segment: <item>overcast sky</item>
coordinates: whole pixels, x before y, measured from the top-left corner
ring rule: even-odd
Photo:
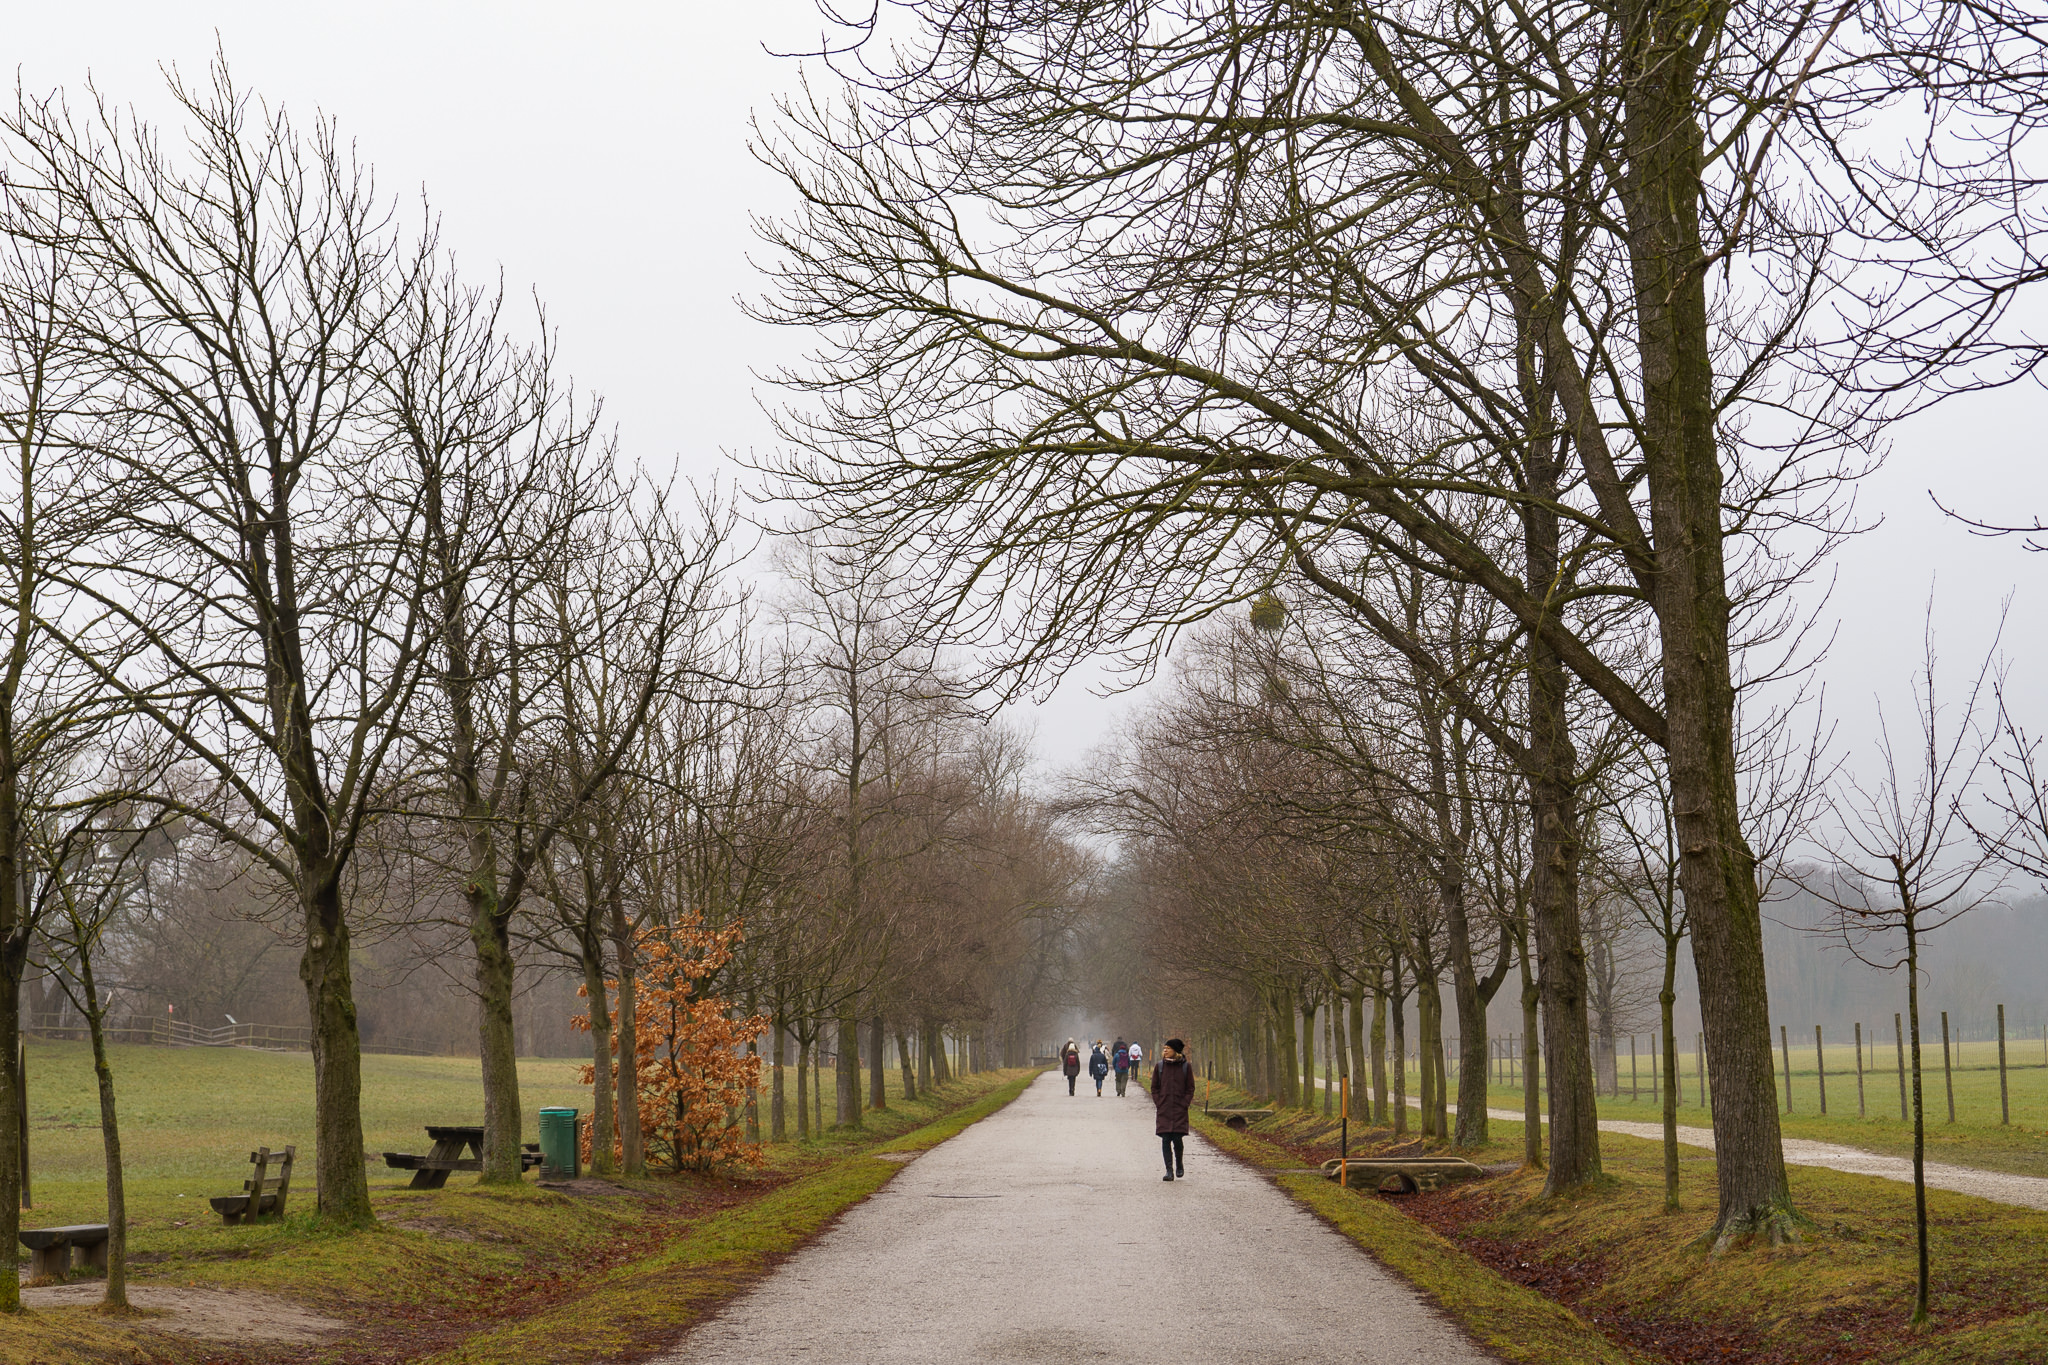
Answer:
[[[565,360],[581,382],[602,391],[631,456],[699,478],[733,474],[730,453],[764,450],[770,439],[754,374],[800,353],[800,338],[746,322],[734,299],[760,290],[749,263],[749,214],[778,212],[786,195],[746,152],[747,120],[795,82],[799,63],[770,53],[805,48],[820,28],[811,0],[562,5],[363,2],[323,5],[102,2],[16,7],[3,39],[29,90],[81,86],[88,73],[115,100],[162,113],[160,63],[201,75],[218,39],[240,84],[304,114],[316,107],[337,118],[392,192],[425,186],[445,220],[444,238],[477,273],[501,266],[512,289],[537,288],[563,335]],[[1889,464],[1860,490],[1862,519],[1882,524],[1839,554],[1830,613],[1840,624],[1823,676],[1850,748],[1867,736],[1874,693],[1906,703],[1905,682],[1917,658],[1922,604],[1934,584],[1944,654],[1959,666],[1987,644],[2001,598],[2014,597],[2005,642],[2031,723],[2048,730],[2046,557],[1970,536],[1931,507],[1926,490],[1983,517],[2021,519],[2048,511],[2048,403],[2033,386],[1961,402],[1898,428]],[[1071,684],[1035,717],[1043,751],[1055,763],[1079,758],[1126,708]]]

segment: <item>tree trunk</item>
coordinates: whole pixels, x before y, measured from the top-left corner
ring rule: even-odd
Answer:
[[[26,1123],[19,1097],[23,1089],[20,992],[31,940],[21,899],[22,870],[18,852],[20,831],[15,800],[16,786],[11,767],[0,768],[0,1239],[8,1251],[5,1270],[0,1272],[0,1313],[20,1313],[18,1244],[24,1172],[19,1137]],[[11,738],[4,729],[9,713],[0,708],[0,762],[11,758]]]
[[[523,1180],[522,1123],[513,1015],[514,961],[509,939],[509,916],[499,914],[495,869],[487,863],[466,887],[479,1005],[480,1057],[484,1096],[484,1135],[480,1184],[517,1184]]]
[[[316,1098],[316,1206],[321,1218],[343,1226],[369,1226],[374,1220],[367,1183],[361,1115],[360,1040],[350,972],[349,933],[341,910],[338,866],[303,870],[301,902],[306,938],[299,974],[308,998]]]
[[[1311,1000],[1305,1000],[1300,1011],[1301,1032],[1300,1059],[1303,1088],[1300,1106],[1311,1111],[1316,1107],[1315,1046],[1315,1020],[1318,1006]]]
[[[917,1079],[914,1068],[907,1036],[904,1030],[899,1027],[894,1032],[903,1084],[903,1096],[906,1103],[914,1102],[918,1095]]]
[[[809,1139],[811,1131],[809,1096],[809,1070],[807,1062],[810,1044],[801,1031],[797,1035],[797,1058],[796,1062],[797,1080],[796,1094],[797,1114],[797,1136],[800,1141]]]
[[[930,1025],[920,1022],[917,1032],[917,1040],[918,1086],[920,1093],[928,1092],[933,1084],[932,1051],[930,1042],[932,1033]]]
[[[637,966],[634,950],[629,937],[618,948],[619,955],[617,985],[618,1009],[618,1121],[624,1173],[629,1176],[645,1177],[647,1173],[644,1148],[644,1137],[638,1093]]]
[[[1362,1122],[1370,1120],[1371,1100],[1368,1079],[1363,1012],[1364,988],[1362,981],[1354,976],[1350,986],[1346,1014],[1351,1062],[1351,1091],[1349,1117]]]
[[[883,1017],[878,1011],[872,1019],[870,1027],[869,1053],[870,1067],[869,1090],[869,1108],[878,1111],[887,1111],[886,1084],[887,1065],[886,1056],[886,1025]]]
[[[614,1101],[613,1055],[612,1050],[613,1026],[610,1011],[610,995],[604,972],[602,937],[593,930],[582,933],[579,942],[589,1014],[593,1065],[592,1175],[609,1176],[616,1170],[614,1153],[617,1140],[617,1119]]]
[[[1908,1021],[1910,1032],[1912,1109],[1914,1133],[1913,1152],[1913,1173],[1917,1266],[1915,1302],[1909,1325],[1922,1328],[1930,1317],[1930,1263],[1924,1163],[1925,1130],[1918,994],[1917,912],[1908,891],[1902,887],[1903,917],[1907,947]],[[1715,1096],[1717,1115],[1720,1093],[1717,1082]]]
[[[1386,992],[1375,985],[1373,992],[1373,1013],[1371,1029],[1372,1122],[1383,1125],[1390,1123],[1387,1055],[1388,1013]]]
[[[1675,1027],[1675,979],[1678,941],[1674,936],[1666,935],[1663,972],[1659,995],[1660,1015],[1661,1064],[1663,1073],[1662,1117],[1664,1158],[1665,1204],[1667,1211],[1677,1212],[1679,1205],[1679,1161],[1677,1127],[1680,1081],[1678,1073]]]
[[[1630,172],[1622,183],[1633,271],[1643,395],[1638,428],[1647,480],[1655,560],[1652,599],[1659,625],[1670,787],[1680,850],[1680,878],[1691,929],[1709,1069],[1713,1077],[1718,1192],[1717,1245],[1744,1231],[1766,1231],[1774,1242],[1791,1232],[1791,1209],[1774,1087],[1762,932],[1753,857],[1742,830],[1729,643],[1729,603],[1723,540],[1723,478],[1718,456],[1713,351],[1699,232],[1702,136],[1696,117],[1702,20],[1696,7],[1667,0],[1643,0],[1629,23],[1622,126]]]
[[[126,1291],[127,1248],[124,1170],[112,1070],[107,1055],[103,1011],[91,966],[91,945],[81,943],[79,951],[81,976],[101,1115],[108,1209],[107,1277],[103,1303],[108,1309],[125,1310],[130,1307]]]
[[[1440,1136],[1435,1125],[1437,1078],[1434,1073],[1433,1027],[1430,984],[1419,966],[1416,974],[1417,1092],[1420,1133],[1425,1137]]]
[[[1397,955],[1392,964],[1392,988],[1390,995],[1392,1046],[1389,1062],[1392,1075],[1391,1120],[1394,1137],[1404,1136],[1409,1130],[1406,1067],[1406,1028],[1399,960]]]
[[[1524,929],[1518,948],[1519,970],[1521,978],[1522,1032],[1522,1080],[1524,1123],[1524,1165],[1532,1169],[1543,1169],[1544,1157],[1540,1080],[1541,1060],[1540,1004],[1541,992],[1527,943],[1527,933]]]
[[[1348,1041],[1346,999],[1342,990],[1333,988],[1330,1001],[1330,1027],[1325,1039],[1329,1044],[1330,1057],[1326,1063],[1326,1071],[1334,1063],[1335,1076],[1334,1083],[1340,1101],[1348,1094],[1352,1063],[1347,1045]]]
[[[837,1020],[837,1064],[835,1070],[835,1126],[858,1130],[862,1125],[862,1107],[860,1092],[858,1021],[849,1002]]]
[[[773,1050],[770,1116],[770,1141],[781,1142],[787,1138],[786,1109],[786,1073],[785,1062],[789,1039],[782,1008],[778,1003],[772,1025],[772,1044]]]
[[[1581,851],[1574,779],[1576,756],[1569,736],[1568,685],[1562,664],[1538,635],[1528,639],[1531,774],[1529,780],[1532,820],[1531,911],[1535,929],[1549,1121],[1549,1171],[1543,1193],[1555,1195],[1601,1174],[1596,1097],[1587,1010],[1587,968],[1579,911],[1578,870]],[[1531,549],[1532,566],[1540,556]]]
[[[745,1099],[745,1140],[758,1146],[762,1142],[759,1110],[760,1078],[758,1035],[751,1035],[746,1041],[746,1054],[755,1059],[754,1078],[749,1084]],[[756,988],[749,986],[745,1006],[746,1015],[751,1018],[759,1015]]]
[[[1283,990],[1276,994],[1273,1012],[1276,1035],[1275,1042],[1278,1064],[1278,1102],[1282,1107],[1295,1108],[1299,1102],[1297,1087],[1299,1072],[1294,1001],[1291,991]]]
[[[928,1026],[928,1046],[926,1050],[930,1055],[933,1076],[936,1084],[943,1085],[949,1083],[952,1078],[946,1050],[946,1035],[942,1026],[935,1022]]]
[[[1485,1146],[1489,1140],[1488,1107],[1487,1007],[1504,974],[1504,959],[1486,983],[1481,981],[1476,966],[1462,884],[1445,888],[1455,1007],[1459,1026],[1461,1063],[1458,1079],[1458,1094],[1454,1146],[1461,1148]]]

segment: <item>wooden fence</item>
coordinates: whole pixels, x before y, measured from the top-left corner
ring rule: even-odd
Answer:
[[[238,1023],[209,1028],[170,1016],[130,1017],[108,1020],[104,1031],[110,1042],[182,1047],[241,1048],[274,1052],[307,1052],[311,1050],[310,1026]],[[38,1014],[27,1017],[23,1031],[33,1037],[55,1040],[83,1041],[89,1037],[86,1021],[78,1015]],[[394,1037],[365,1040],[360,1047],[363,1053],[414,1056],[454,1055],[450,1047],[415,1038]]]

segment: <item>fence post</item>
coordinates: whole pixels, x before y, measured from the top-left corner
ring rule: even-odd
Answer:
[[[1943,1063],[1948,1112],[1948,1121],[1952,1123],[1956,1122],[1950,1053],[1950,1031],[1947,1011],[1941,1011]]]
[[[1789,1057],[1789,1043],[1787,1026],[1781,1025],[1781,1051],[1785,1072],[1785,1102],[1787,1115],[1793,1110],[1792,1075]]]
[[[1631,1032],[1630,1038],[1631,1044],[1631,1104],[1635,1103],[1638,1097],[1639,1079],[1637,1053],[1637,1036]]]
[[[1821,1025],[1815,1024],[1815,1031],[1820,1113],[1824,1117],[1827,1113],[1827,1102],[1825,1080],[1824,1050]]]
[[[2000,1091],[2001,1105],[2001,1125],[2009,1125],[2010,1120],[2007,1081],[2007,1058],[2005,1016],[2004,1006],[2001,1002],[1996,1008]]]
[[[1895,1024],[1896,1046],[1900,1101],[1901,1122],[1909,1120],[1902,1016],[1895,1011]]]
[[[1856,1070],[1858,1092],[1859,1118],[1867,1117],[1865,1102],[1865,1091],[1863,1057],[1863,1040],[1860,1020],[1855,1024]]]

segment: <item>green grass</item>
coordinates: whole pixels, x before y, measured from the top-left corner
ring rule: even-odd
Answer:
[[[132,1186],[162,1184],[173,1192],[218,1194],[237,1187],[247,1173],[247,1152],[256,1146],[296,1144],[310,1171],[314,1121],[311,1059],[308,1054],[116,1044],[110,1048],[127,1175]],[[98,1099],[86,1043],[30,1041],[28,1051],[31,1162],[37,1192],[105,1178]],[[475,1058],[362,1057],[364,1141],[367,1152],[425,1150],[425,1124],[481,1123],[484,1096]],[[528,1059],[519,1064],[528,1141],[536,1139],[537,1110],[553,1104],[590,1108],[589,1089],[579,1084],[577,1061]],[[405,1177],[379,1163],[373,1167],[372,1182],[397,1183]]]
[[[593,1339],[645,1342],[673,1332],[901,1167],[865,1153],[935,1143],[1018,1092],[1036,1073],[995,1073],[963,1079],[905,1105],[893,1070],[889,1112],[867,1112],[862,1129],[769,1146],[763,1170],[735,1178],[690,1177],[627,1181],[618,1195],[570,1196],[527,1186],[486,1188],[460,1174],[442,1191],[409,1191],[409,1174],[369,1163],[378,1227],[337,1233],[313,1219],[311,1062],[302,1055],[129,1046],[114,1051],[131,1219],[132,1282],[257,1290],[283,1295],[357,1325],[332,1351],[272,1348],[275,1358],[314,1361],[369,1349],[378,1359],[545,1360],[549,1330],[587,1361]],[[89,1055],[83,1044],[31,1043],[29,1056],[35,1208],[23,1215],[27,1226],[105,1219],[103,1159]],[[483,1099],[474,1059],[365,1056],[363,1102],[366,1149],[424,1151],[426,1123],[479,1123]],[[218,1359],[223,1348],[153,1336],[140,1339],[86,1309],[63,1309],[0,1321],[0,1363]],[[230,1229],[204,1201],[240,1187],[251,1146],[299,1143],[303,1164],[289,1219]],[[573,1060],[522,1061],[522,1109],[591,1103]]]
[[[1952,1049],[1950,1073],[1944,1075],[1938,1038],[1931,1047],[1923,1045],[1923,1087],[1929,1160],[2025,1175],[2048,1176],[2048,1067],[2041,1062],[2040,1040],[2008,1039],[2007,1101],[2013,1122],[2002,1124],[1996,1042],[1971,1042]],[[1820,1113],[1821,1079],[1809,1032],[1803,1056],[1795,1038],[1792,1053],[1792,1109],[1785,1111],[1782,1052],[1774,1049],[1782,1130],[1789,1137],[1837,1143],[1892,1155],[1911,1154],[1912,1124],[1901,1120],[1896,1048],[1865,1049],[1861,1115],[1859,1111],[1854,1046],[1826,1047],[1827,1114]],[[1661,1100],[1651,1095],[1649,1052],[1638,1053],[1633,1096],[1629,1054],[1623,1049],[1617,1070],[1622,1095],[1600,1097],[1601,1118],[1652,1123],[1661,1121]],[[1711,1127],[1710,1109],[1700,1107],[1696,1056],[1689,1051],[1679,1056],[1682,1085],[1678,1121],[1689,1126]],[[1523,1101],[1520,1086],[1489,1085],[1489,1107],[1520,1110]],[[1953,1080],[1956,1121],[1948,1121],[1948,1081]]]

